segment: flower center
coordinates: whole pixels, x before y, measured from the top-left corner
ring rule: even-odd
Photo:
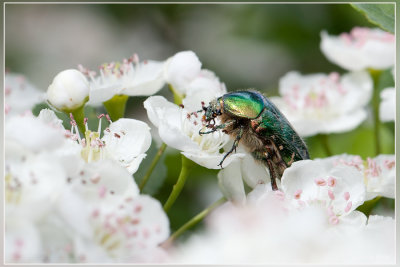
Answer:
[[[82,147],[81,156],[87,163],[100,160],[105,158],[105,154],[104,150],[105,144],[100,138],[101,128],[101,122],[104,116],[111,123],[110,116],[102,114],[98,116],[99,122],[97,131],[92,131],[88,129],[88,119],[86,118],[84,119],[85,129],[85,138],[80,138],[79,132],[76,123],[71,113],[70,115],[72,128],[70,136],[72,140],[77,141]],[[106,131],[109,130],[107,127]]]
[[[199,130],[206,131],[200,116],[196,112],[190,113],[185,113],[183,109],[182,116],[182,128],[184,133],[193,141],[198,144],[198,145],[202,151],[213,154],[219,153],[219,150],[225,146],[229,140],[229,137],[220,131],[216,131],[212,133],[199,135]],[[215,120],[218,122],[218,119]]]
[[[301,84],[294,84],[283,97],[286,104],[293,113],[303,113],[303,116],[311,119],[315,119],[319,120],[337,116],[337,108],[335,108],[340,100],[347,92],[343,87],[339,81],[340,77],[338,73],[333,72],[326,77],[312,83],[301,89]]]

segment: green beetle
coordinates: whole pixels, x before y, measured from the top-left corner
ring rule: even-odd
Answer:
[[[276,178],[280,179],[285,169],[291,165],[294,161],[309,159],[309,154],[305,143],[296,132],[286,118],[273,103],[259,92],[254,90],[247,90],[228,93],[210,102],[207,108],[202,102],[205,115],[202,117],[206,127],[212,130],[204,132],[200,131],[199,134],[208,134],[220,130],[228,134],[235,139],[232,147],[224,156],[219,165],[222,169],[222,164],[226,157],[234,151],[235,151],[240,141],[258,162],[259,160],[268,167],[271,178],[271,185],[273,190],[277,190]],[[218,116],[223,123],[217,126],[215,120]]]

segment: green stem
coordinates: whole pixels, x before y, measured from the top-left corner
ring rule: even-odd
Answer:
[[[226,199],[227,198],[223,197],[218,200],[195,216],[182,226],[167,239],[164,243],[165,244],[170,244],[179,236],[187,230],[189,229],[198,223],[202,220],[212,211],[219,206],[226,202]]]
[[[157,164],[160,158],[165,150],[167,146],[164,142],[160,147],[150,166],[150,167],[146,173],[139,186],[141,192],[143,189],[150,177],[152,172]]]
[[[322,145],[324,149],[326,154],[328,157],[333,155],[332,151],[329,144],[328,135],[326,134],[320,134],[320,140]]]
[[[380,70],[369,69],[369,72],[373,80],[374,91],[373,92],[372,106],[373,108],[374,125],[375,145],[375,151],[376,155],[379,155],[381,151],[380,136],[380,129],[379,110],[379,106],[380,100],[379,91],[378,84],[379,86],[379,81],[382,71]]]
[[[116,121],[119,119],[124,117],[127,100],[128,100],[129,96],[125,95],[114,95],[112,98],[104,102],[103,103],[104,106],[109,114],[112,121]]]
[[[179,92],[175,90],[171,84],[168,84],[168,86],[170,90],[173,94],[174,98],[174,103],[178,105],[182,104],[182,101],[184,97],[185,96],[179,93]]]
[[[68,117],[71,112],[76,122],[80,132],[83,134],[85,134],[85,130],[84,119],[85,116],[84,111],[84,105],[82,105],[82,106],[74,110],[68,111],[66,111]]]
[[[192,167],[192,162],[184,156],[182,154],[182,165],[180,174],[176,183],[173,187],[172,191],[165,204],[164,205],[164,211],[167,213],[172,206],[179,195],[184,185],[189,172],[191,165]]]

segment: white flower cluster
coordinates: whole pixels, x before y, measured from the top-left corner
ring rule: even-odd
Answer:
[[[388,264],[395,262],[395,222],[393,218],[374,215],[367,217],[356,209],[367,199],[369,194],[378,194],[394,198],[393,186],[395,173],[394,156],[380,156],[374,159],[368,159],[366,164],[358,156],[343,155],[325,159],[298,161],[285,171],[282,178],[280,191],[272,191],[269,184],[259,184],[248,194],[246,204],[236,205],[230,202],[214,211],[207,220],[206,230],[171,249],[171,262],[198,264],[300,264],[344,263],[361,264],[369,264],[373,263]]]
[[[341,75],[335,72],[328,74],[316,74],[302,75],[297,72],[290,72],[283,76],[279,83],[279,89],[280,97],[272,97],[271,99],[279,108],[293,125],[300,135],[306,137],[318,134],[337,133],[353,130],[363,122],[367,117],[366,107],[372,96],[373,82],[366,70],[371,69],[380,70],[394,67],[395,51],[395,36],[381,30],[356,27],[349,33],[344,33],[337,37],[328,35],[325,31],[321,33],[321,49],[327,59],[351,72]],[[395,108],[394,88],[388,88],[381,93],[382,102],[380,106],[380,117],[382,121],[389,121],[394,120]]]
[[[4,111],[6,120],[11,116],[26,113],[30,113],[32,109],[35,105],[40,103],[45,100],[45,94],[32,85],[23,75],[7,72],[5,73],[4,90],[4,100],[5,104]]]
[[[151,144],[150,127],[142,121],[124,118],[112,122],[108,115],[100,115],[97,131],[90,128],[85,117],[82,128],[71,114],[71,130],[66,130],[53,111],[44,109],[37,118],[25,112],[44,99],[38,91],[26,85],[23,79],[6,74],[5,170],[5,257],[7,263],[126,263],[149,262],[208,263],[392,263],[394,259],[394,221],[391,217],[373,216],[367,217],[356,209],[366,201],[379,196],[394,198],[395,168],[394,155],[382,155],[364,160],[357,155],[339,155],[324,159],[296,161],[284,171],[282,179],[278,183],[279,191],[271,191],[269,170],[263,165],[258,163],[241,147],[224,160],[223,169],[218,174],[220,188],[225,197],[231,202],[220,208],[210,217],[205,231],[168,251],[159,246],[169,237],[169,221],[159,202],[150,196],[140,194],[132,175],[137,171]],[[148,61],[140,62],[136,55],[119,63],[102,64],[99,77],[94,72],[80,66],[79,70],[66,70],[59,73],[47,90],[47,101],[56,109],[68,112],[83,108],[85,104],[97,106],[119,96],[149,96],[144,104],[149,120],[157,128],[159,136],[165,144],[180,151],[185,157],[208,169],[219,169],[218,164],[232,145],[232,140],[221,131],[201,135],[199,131],[204,131],[203,106],[228,92],[225,86],[213,72],[202,68],[202,64],[193,51],[182,51],[162,62]],[[358,29],[331,42],[327,33],[322,33],[321,49],[329,59],[352,72],[342,75],[337,73],[302,75],[297,72],[289,72],[280,80],[279,89],[280,97],[271,98],[303,137],[323,133],[334,133],[352,130],[367,118],[366,106],[371,99],[373,83],[365,68],[390,68],[393,64],[389,56],[394,39],[378,30]],[[381,96],[385,104],[381,106],[382,121],[391,121],[395,105],[391,105],[393,91],[382,91]],[[166,83],[174,92],[175,104],[156,94]],[[358,57],[377,51],[380,44],[386,55],[374,55],[368,60],[360,61]],[[32,95],[31,102],[13,101],[22,95]],[[335,56],[341,48],[347,56],[344,63]],[[108,121],[109,125],[102,133],[101,121]],[[360,65],[350,66],[356,60]],[[246,194],[245,182],[250,188]]]
[[[122,119],[112,123],[104,132],[104,136],[100,138],[100,132],[86,130],[85,138],[80,138],[76,125],[72,119],[72,131],[65,130],[53,112],[45,108],[37,118],[31,115],[10,117],[5,124],[5,218],[5,261],[17,263],[120,262],[159,262],[165,260],[166,254],[158,245],[169,236],[169,221],[159,202],[149,196],[140,194],[131,174],[135,172],[150,145],[151,137],[148,126],[143,122],[130,119]]]

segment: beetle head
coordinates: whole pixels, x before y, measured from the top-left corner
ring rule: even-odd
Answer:
[[[207,107],[202,103],[203,104],[202,107],[205,112],[205,114],[203,117],[203,121],[205,121],[207,123],[213,121],[215,125],[215,118],[220,115],[222,115],[222,107],[221,102],[219,97],[218,99],[212,100]]]

